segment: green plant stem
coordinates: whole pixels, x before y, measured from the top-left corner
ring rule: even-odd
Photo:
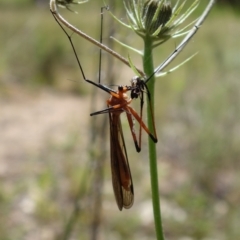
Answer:
[[[160,201],[159,194],[158,179],[157,158],[156,149],[156,145],[149,136],[148,140],[149,150],[149,155],[150,173],[151,181],[152,199],[154,219],[155,224],[155,228],[157,240],[164,240],[164,238],[161,218]],[[145,37],[144,42],[144,48],[143,65],[144,71],[147,76],[150,76],[154,71],[152,51],[152,41],[149,37]],[[149,82],[148,81],[148,86],[151,97],[152,109],[154,112],[154,93],[155,79],[153,76]],[[148,127],[150,131],[150,132],[154,132],[153,120],[151,116],[151,110],[149,100],[149,98],[147,102],[147,107]]]

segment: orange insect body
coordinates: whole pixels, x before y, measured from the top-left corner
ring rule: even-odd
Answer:
[[[131,103],[132,99],[128,97],[128,96],[126,92],[130,90],[128,87],[119,86],[118,88],[118,92],[112,92],[110,93],[111,95],[109,99],[107,100],[107,104],[108,106],[112,106],[113,109],[118,109],[123,108],[125,111],[124,107],[129,104]]]

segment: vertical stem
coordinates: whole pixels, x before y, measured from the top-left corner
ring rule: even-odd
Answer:
[[[164,240],[161,217],[160,203],[159,192],[158,179],[157,158],[156,149],[156,145],[149,136],[148,140],[149,150],[150,175],[151,179],[152,199],[154,219],[155,224],[155,228],[157,240]],[[147,76],[150,76],[154,71],[152,51],[152,40],[148,37],[146,36],[144,40],[144,48],[143,65],[144,71]],[[154,75],[148,83],[148,88],[151,96],[152,110],[154,111],[154,92],[155,80]],[[153,133],[153,120],[151,116],[151,110],[149,100],[147,102],[147,107],[148,127],[151,133],[152,131]],[[154,112],[153,114],[154,117]]]

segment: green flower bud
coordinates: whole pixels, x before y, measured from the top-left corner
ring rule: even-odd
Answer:
[[[145,21],[145,28],[146,32],[150,35],[155,33],[158,29],[161,29],[157,36],[161,35],[163,30],[165,31],[167,30],[163,28],[167,22],[168,22],[171,17],[172,13],[172,10],[171,5],[169,1],[163,3],[162,1],[156,0],[147,0],[144,5],[143,10],[142,16]]]

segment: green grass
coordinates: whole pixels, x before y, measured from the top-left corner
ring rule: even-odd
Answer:
[[[172,74],[156,81],[156,121],[159,143],[157,144],[164,230],[168,240],[187,239],[240,239],[239,193],[240,183],[239,171],[240,141],[239,117],[240,113],[239,54],[239,17],[229,12],[215,9],[179,59],[171,66],[199,50],[198,55],[191,61]],[[78,221],[73,230],[73,235],[78,239],[89,239],[89,227],[93,216],[90,208],[92,197],[92,184],[95,165],[88,162],[86,138],[88,131],[83,123],[73,119],[71,123],[63,123],[61,130],[65,127],[66,133],[59,136],[51,135],[54,128],[49,130],[49,135],[41,141],[40,147],[28,147],[11,159],[12,150],[20,142],[10,142],[7,161],[11,168],[1,172],[0,197],[0,239],[59,239],[73,209],[74,200],[79,193],[80,184],[80,209]],[[29,99],[26,104],[33,102],[37,95],[49,89],[54,90],[52,96],[72,97],[77,95],[79,99],[79,107],[76,112],[82,112],[82,121],[89,118],[89,111],[84,109],[85,103],[91,100],[88,92],[92,89],[83,82],[69,44],[47,9],[26,8],[18,9],[0,9],[1,46],[0,71],[0,90],[2,105],[16,101],[16,95],[20,94]],[[116,206],[111,185],[111,177],[108,157],[105,162],[105,172],[103,203],[100,232],[103,239],[155,239],[151,207],[147,152],[144,145],[140,155],[135,152],[127,124],[123,118],[123,125],[135,189],[135,203],[132,209],[120,213]],[[74,36],[75,43],[88,77],[93,80],[97,79],[97,70],[98,50],[79,38]],[[87,13],[79,10],[78,15],[63,11],[66,17],[98,39],[98,8],[88,9]],[[132,74],[128,68],[118,63],[114,68],[116,84],[128,84]],[[156,64],[175,48],[176,42],[170,42],[167,47],[156,51]],[[14,130],[16,118],[0,124],[2,129],[8,126]],[[122,38],[141,45],[131,34]],[[41,133],[37,131],[33,137],[37,138]],[[90,15],[94,17],[92,21],[88,21]],[[63,107],[59,97],[59,108]],[[103,95],[101,99],[106,100],[107,96]],[[121,31],[116,34],[121,37]],[[0,163],[6,160],[0,158]],[[146,144],[146,135],[143,142]]]

